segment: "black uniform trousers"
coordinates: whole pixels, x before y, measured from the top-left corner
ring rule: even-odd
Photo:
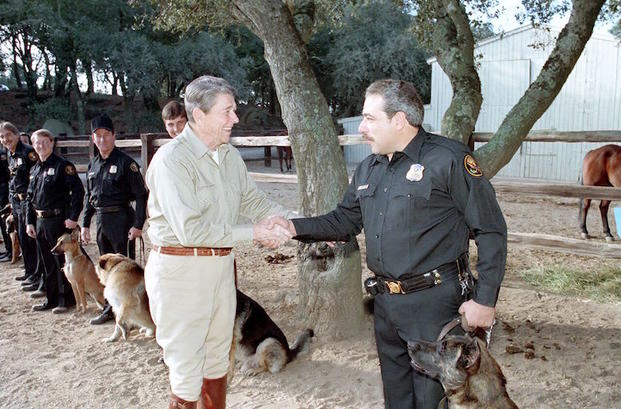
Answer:
[[[100,255],[111,253],[118,253],[129,257],[135,260],[135,241],[129,242],[129,255],[128,252],[128,233],[134,222],[134,210],[130,207],[114,212],[103,213],[97,212],[97,243]]]
[[[36,240],[27,235],[26,230],[26,215],[27,211],[25,202],[14,199],[11,200],[14,218],[16,223],[18,238],[20,244],[24,266],[25,274],[30,281],[37,282],[42,278],[43,273],[43,269],[37,267],[37,262],[38,258],[37,251],[37,245]]]
[[[64,265],[64,256],[59,256],[52,254],[51,250],[56,244],[58,239],[65,231],[64,223],[65,217],[62,215],[46,218],[37,218],[36,227],[38,252],[39,254],[39,265],[42,266],[45,272],[45,288],[47,299],[47,303],[51,306],[59,306],[70,307],[76,304],[75,298],[69,282],[61,269]]]
[[[418,340],[435,341],[444,325],[459,316],[458,310],[464,299],[461,293],[461,288],[457,276],[431,288],[407,294],[392,294],[384,293],[376,295],[374,303],[374,312],[375,334],[384,391],[385,405],[386,409],[436,409],[444,394],[443,388],[439,382],[411,368],[410,358],[407,352],[407,340]],[[459,325],[451,334],[464,333]]]
[[[7,254],[10,256],[12,255],[12,242],[10,236],[7,232],[7,227],[3,219],[0,222],[0,230],[2,237],[3,241],[4,241]],[[8,187],[8,183],[0,183],[0,209],[4,208],[9,201],[8,197],[9,193]]]

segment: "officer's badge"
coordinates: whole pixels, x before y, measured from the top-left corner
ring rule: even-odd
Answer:
[[[133,161],[130,165],[130,170],[134,172],[138,172],[139,170],[138,165],[134,162]]]
[[[476,162],[476,161],[472,155],[469,154],[464,157],[464,166],[466,170],[471,176],[478,177],[482,176],[483,174],[480,168]]]
[[[116,174],[117,172],[117,167],[116,165],[112,165],[111,167],[110,165],[109,173],[112,174]]]
[[[32,151],[28,153],[28,160],[29,158],[32,162],[36,162],[38,160],[38,156],[37,156],[36,152]]]
[[[7,160],[7,156],[3,154],[4,155],[0,155],[0,159],[1,161],[5,161]]]
[[[406,175],[406,179],[410,181],[420,181],[423,177],[424,166],[420,164],[412,164]]]
[[[74,166],[69,164],[65,166],[65,173],[70,176],[72,176],[76,174],[76,170]]]
[[[47,175],[50,176],[56,175],[55,174],[55,169],[53,168],[49,168],[47,171]]]
[[[16,160],[18,166],[21,166],[23,163],[22,158],[17,158],[17,162]]]

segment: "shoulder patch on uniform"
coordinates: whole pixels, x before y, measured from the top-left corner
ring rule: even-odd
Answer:
[[[76,168],[71,164],[69,164],[65,166],[65,173],[70,176],[72,176],[76,174]]]
[[[137,164],[134,162],[133,161],[130,165],[130,170],[132,170],[134,172],[139,172],[139,168]]]
[[[38,159],[38,157],[35,151],[30,151],[27,156],[32,162],[36,162]]]
[[[479,166],[473,156],[469,154],[467,154],[464,158],[464,166],[467,172],[472,176],[477,177],[481,177],[483,174]]]

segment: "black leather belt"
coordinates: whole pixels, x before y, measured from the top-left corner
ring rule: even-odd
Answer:
[[[371,277],[365,281],[365,288],[372,296],[378,293],[401,294],[406,294],[430,288],[439,285],[443,282],[458,276],[466,270],[468,254],[466,253],[453,262],[444,264],[428,272],[401,280],[396,280],[390,279],[380,276]]]
[[[124,210],[128,208],[128,206],[107,206],[105,207],[95,207],[96,211],[99,213],[109,213],[118,212]]]
[[[58,216],[64,214],[63,209],[51,209],[47,210],[35,210],[35,211],[37,218],[45,218]]]

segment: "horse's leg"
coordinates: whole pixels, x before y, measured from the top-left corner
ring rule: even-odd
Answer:
[[[584,239],[590,239],[586,226],[586,221],[589,208],[591,203],[591,199],[587,199],[581,198],[580,201],[580,207],[579,216],[581,236]]]
[[[605,236],[606,241],[613,241],[614,239],[610,231],[608,220],[608,216],[607,216],[610,204],[610,200],[601,200],[599,207],[602,221],[603,229]]]
[[[290,171],[292,168],[292,149],[289,147],[288,146],[286,153],[286,165],[287,171]]]
[[[279,162],[281,173],[284,172],[283,169],[283,156],[284,152],[283,151],[284,148],[282,146],[278,146],[277,149],[279,160]]]

